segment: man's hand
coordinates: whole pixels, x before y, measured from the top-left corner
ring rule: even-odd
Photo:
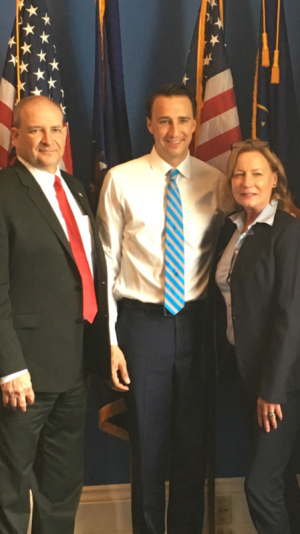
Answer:
[[[279,404],[270,403],[261,398],[258,398],[257,405],[257,410],[258,422],[259,426],[264,428],[266,432],[270,432],[271,427],[275,429],[277,428],[277,418],[282,421],[283,416],[282,414],[281,405]]]
[[[8,407],[9,406],[14,409],[18,409],[25,412],[27,408],[27,404],[29,405],[33,404],[35,397],[34,392],[32,388],[30,373],[27,371],[21,375],[14,379],[5,383],[1,384],[3,402],[4,406]]]
[[[111,345],[111,371],[112,381],[116,389],[120,391],[129,391],[129,386],[124,384],[130,384],[130,379],[127,370],[127,366],[125,358],[123,353],[120,349],[118,345]]]

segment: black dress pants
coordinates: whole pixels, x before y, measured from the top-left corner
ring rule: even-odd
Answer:
[[[282,405],[283,420],[278,422],[278,429],[273,429],[268,433],[258,427],[258,423],[252,427],[252,438],[251,461],[250,469],[245,481],[245,489],[251,518],[259,534],[300,534],[300,493],[295,470],[292,464],[291,459],[300,427],[300,391],[289,393],[287,402]]]
[[[222,379],[232,380],[232,387],[239,388],[250,437],[251,453],[249,469],[245,481],[245,489],[250,515],[258,534],[300,534],[300,492],[295,469],[292,462],[292,456],[300,429],[300,390],[288,394],[287,402],[282,405],[283,419],[278,422],[278,429],[273,429],[268,433],[257,424],[257,399],[244,385],[238,371],[235,357],[232,353],[232,358],[228,359],[227,368]]]
[[[204,487],[206,471],[206,449],[207,427],[209,412],[209,388],[208,371],[202,351],[202,331],[205,308],[204,301],[192,303],[175,317],[163,315],[163,305],[143,305],[137,301],[123,299],[117,325],[118,342],[126,358],[131,382],[127,400],[130,430],[130,441],[132,457],[132,514],[134,534],[165,534],[165,483],[168,465],[170,470],[169,502],[167,522],[167,534],[202,534],[204,503]]]
[[[28,407],[25,413],[5,408],[1,400],[0,405],[0,534],[27,534],[30,509],[29,498],[29,488],[33,491],[33,511],[32,534],[72,534],[74,530],[74,523],[83,483],[83,440],[86,403],[86,388],[84,379],[80,376],[73,388],[63,393],[36,393],[35,403]]]

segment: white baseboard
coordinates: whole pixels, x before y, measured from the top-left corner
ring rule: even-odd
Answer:
[[[130,487],[129,483],[121,485],[95,486],[84,487],[76,520],[75,534],[131,534]],[[251,522],[243,489],[244,479],[241,478],[216,479],[216,495],[231,495],[232,501],[232,523],[227,525],[216,525],[216,534],[255,534],[255,530]],[[203,534],[208,534],[207,520],[206,518]]]

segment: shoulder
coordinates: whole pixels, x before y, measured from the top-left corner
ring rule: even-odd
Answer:
[[[108,176],[115,178],[121,177],[123,178],[127,176],[131,176],[144,171],[147,169],[150,169],[150,154],[141,157],[127,162],[114,167],[108,171]]]
[[[200,177],[212,179],[216,181],[222,180],[224,178],[224,174],[216,168],[207,163],[192,156],[190,156],[191,163],[193,174],[198,175]]]
[[[122,196],[124,191],[133,188],[135,189],[141,181],[141,177],[144,176],[151,171],[150,160],[150,155],[146,155],[114,167],[107,172],[103,184],[100,195],[101,196],[109,192]]]
[[[10,166],[7,167],[0,170],[0,183],[4,183],[9,180],[18,178],[19,175],[23,173],[24,174],[30,174],[29,172],[23,164],[17,161],[14,165]]]
[[[275,239],[276,238],[281,242],[285,241],[286,246],[292,245],[296,243],[300,243],[300,220],[288,213],[280,209],[278,209],[275,216],[274,221],[272,228]]]

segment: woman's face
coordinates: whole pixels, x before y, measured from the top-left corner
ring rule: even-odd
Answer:
[[[247,213],[258,214],[265,208],[270,201],[273,187],[277,185],[277,173],[272,171],[266,158],[259,152],[254,150],[250,152],[243,152],[238,156],[231,181],[232,191],[235,201],[243,207]]]

